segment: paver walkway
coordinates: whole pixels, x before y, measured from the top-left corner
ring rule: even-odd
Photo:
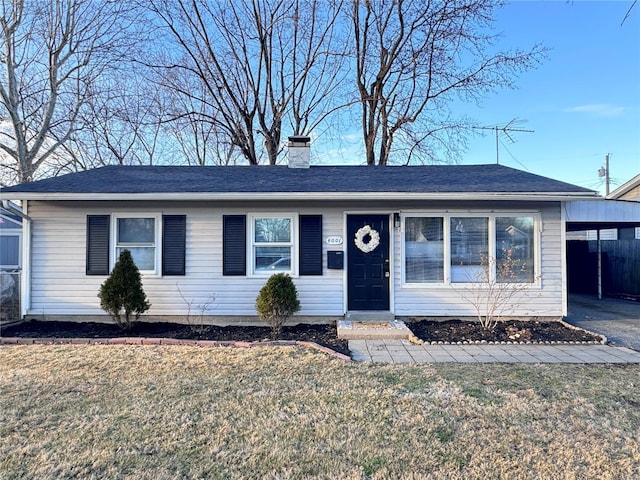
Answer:
[[[602,364],[615,363],[640,363],[640,352],[624,347],[616,347],[608,345],[546,345],[494,345],[416,345],[406,340],[387,339],[383,340],[348,340],[352,359],[357,361],[391,363],[419,363],[442,362],[481,363],[596,363]]]

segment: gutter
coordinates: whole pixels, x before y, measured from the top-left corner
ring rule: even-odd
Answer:
[[[479,193],[457,192],[446,193],[386,192],[197,192],[193,193],[175,192],[141,193],[92,193],[88,192],[78,193],[6,192],[2,194],[12,199],[27,200],[60,201],[116,201],[120,200],[133,201],[137,200],[210,201],[276,200],[280,201],[293,200],[418,200],[514,200],[525,201],[529,200],[552,201],[583,200],[603,200],[596,192],[591,193],[577,192],[555,192],[549,193],[533,192]]]
[[[21,217],[22,219],[27,221],[31,221],[31,218],[23,212],[23,211],[16,208],[7,200],[2,200],[1,205],[2,203],[2,208],[7,211],[14,215]]]

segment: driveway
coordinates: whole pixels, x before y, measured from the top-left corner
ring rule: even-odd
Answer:
[[[616,345],[631,348],[640,352],[640,302],[629,301],[611,298],[604,298],[600,301],[596,296],[570,294],[568,305],[568,315],[564,320],[570,324],[600,334],[605,335],[610,342]]]

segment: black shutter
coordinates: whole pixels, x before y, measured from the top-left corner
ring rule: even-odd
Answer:
[[[86,275],[109,275],[109,259],[110,215],[87,215],[86,242]]]
[[[186,215],[163,215],[162,252],[162,275],[167,276],[174,276],[185,275],[186,239]]]
[[[323,275],[322,252],[322,215],[299,215],[299,275]]]
[[[223,215],[223,275],[228,276],[242,276],[246,275],[246,217],[243,215]]]

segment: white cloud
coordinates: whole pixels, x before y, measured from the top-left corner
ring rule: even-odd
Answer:
[[[562,111],[572,113],[586,113],[594,116],[605,117],[619,116],[628,111],[626,107],[608,104],[587,104],[566,108]]]

